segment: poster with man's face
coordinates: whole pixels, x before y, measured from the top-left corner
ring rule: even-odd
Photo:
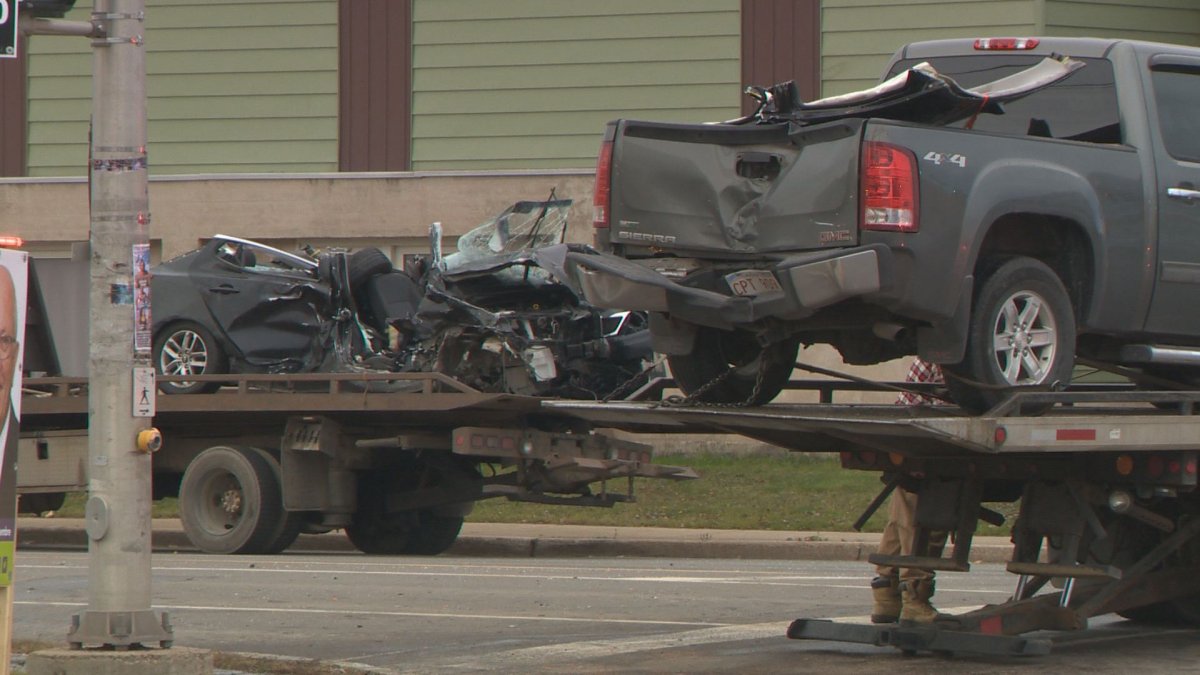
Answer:
[[[12,581],[13,554],[15,547],[16,502],[16,461],[19,426],[27,285],[28,255],[24,252],[0,248],[0,426],[0,520],[0,586],[10,586]]]

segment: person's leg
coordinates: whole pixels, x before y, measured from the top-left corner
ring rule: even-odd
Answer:
[[[890,566],[878,565],[876,571],[877,575],[871,582],[873,601],[871,619],[872,623],[893,623],[899,620],[902,604],[899,586],[899,569]],[[904,523],[902,519],[905,508],[902,489],[896,489],[890,499],[887,524],[885,524],[877,553],[884,555],[898,555],[902,554]]]
[[[937,619],[939,614],[930,602],[935,590],[935,573],[930,570],[904,568],[899,571],[899,588],[902,604],[899,621],[907,623],[931,623]],[[902,525],[899,529],[901,540],[901,555],[908,556],[917,555],[923,557],[940,557],[947,537],[946,532],[935,532],[930,534],[928,550],[920,552],[913,552],[916,524],[917,494],[904,491],[896,491],[904,496],[895,516]]]

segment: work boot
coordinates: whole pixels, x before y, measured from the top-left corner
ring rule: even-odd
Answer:
[[[930,600],[934,593],[934,582],[931,578],[900,581],[899,590],[902,601],[902,606],[899,616],[899,623],[904,624],[930,624],[946,616],[939,613],[932,605]]]
[[[873,597],[873,607],[871,615],[871,623],[895,623],[900,618],[902,603],[898,578],[894,576],[876,576],[871,582]]]

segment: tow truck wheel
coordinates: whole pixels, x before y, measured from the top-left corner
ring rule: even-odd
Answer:
[[[227,361],[220,346],[210,332],[199,325],[191,322],[178,322],[162,330],[153,344],[153,358],[157,373],[163,375],[201,375],[222,374],[227,372]],[[183,394],[202,393],[214,391],[220,387],[220,383],[182,382],[169,382],[159,381],[159,390],[166,394]]]
[[[753,334],[746,331],[725,331],[709,327],[698,327],[693,349],[689,354],[667,356],[671,372],[679,388],[689,396],[704,388],[698,400],[714,403],[741,403],[756,405],[768,403],[780,393],[791,377],[799,346],[798,341],[790,339],[775,343],[764,348],[758,343]],[[732,372],[717,384],[703,388],[731,368]],[[758,381],[760,370],[762,380]]]
[[[387,473],[363,473],[358,478],[357,507],[350,524],[345,528],[345,534],[353,546],[363,553],[375,555],[397,555],[405,553],[416,522],[410,512],[392,513],[386,512],[386,503],[392,477]]]
[[[288,515],[283,508],[280,486],[271,458],[263,451],[246,447],[216,446],[203,451],[187,467],[180,485],[179,510],[184,530],[190,541],[204,552],[224,554],[259,554],[283,550],[280,545],[291,531],[286,522]]]
[[[420,510],[417,514],[417,520],[416,527],[411,531],[405,552],[410,554],[431,556],[440,554],[451,547],[459,535],[465,519],[461,516],[438,515],[433,510]]]
[[[963,408],[975,413],[982,413],[1004,400],[1018,387],[1047,388],[1057,383],[1068,384],[1074,363],[1076,331],[1073,307],[1064,285],[1055,272],[1041,261],[1027,257],[1014,257],[1009,259],[995,261],[994,271],[985,276],[975,298],[970,319],[965,357],[960,363],[946,367],[947,385],[954,400]],[[1022,408],[1026,414],[1039,414],[1049,408],[1049,404]]]
[[[282,505],[282,471],[278,460],[271,454],[263,449],[251,448],[256,452],[269,464],[280,494],[281,515],[273,533],[269,538],[260,553],[267,554],[274,554],[281,553],[293,544],[301,532],[304,524],[304,516],[299,512],[287,511]]]

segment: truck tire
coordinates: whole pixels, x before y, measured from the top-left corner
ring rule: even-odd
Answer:
[[[945,366],[947,386],[954,400],[963,408],[974,413],[982,413],[1004,400],[1018,387],[1047,388],[1056,384],[1069,382],[1075,358],[1076,325],[1072,303],[1062,282],[1053,270],[1039,260],[1027,257],[1014,257],[997,263],[992,272],[985,277],[974,299],[964,360],[959,363]],[[1040,414],[1052,406],[1044,405],[1023,407],[1025,414]]]
[[[718,384],[705,388],[697,400],[714,403],[757,405],[768,403],[778,395],[790,380],[799,346],[798,340],[788,339],[762,348],[752,334],[746,331],[726,331],[704,326],[698,327],[693,349],[689,354],[668,356],[671,373],[680,389],[689,397],[733,367],[734,371]],[[755,390],[760,368],[763,369],[762,381]]]
[[[302,530],[303,524],[303,515],[299,512],[288,511],[283,507],[282,494],[282,471],[278,460],[270,453],[265,450],[254,448],[250,448],[262,456],[271,468],[280,496],[281,517],[273,533],[267,540],[260,553],[272,555],[283,552],[295,542]]]
[[[431,556],[440,554],[450,548],[458,537],[464,522],[464,518],[460,516],[451,516],[437,515],[433,511],[424,509],[417,512],[417,523],[410,533],[408,542],[405,548],[405,552],[410,554]]]
[[[215,446],[200,453],[186,468],[180,487],[179,510],[184,530],[190,541],[204,552],[223,554],[261,554],[276,551],[288,532],[279,481],[267,454],[254,448],[223,446]]]
[[[1192,595],[1172,598],[1158,603],[1120,610],[1117,614],[1132,621],[1153,625],[1200,626],[1200,596]],[[1132,564],[1154,548],[1165,535],[1140,523],[1124,523],[1124,531],[1117,530],[1117,536],[1133,531],[1135,536],[1128,536],[1120,540],[1128,542],[1122,552],[1124,557],[1122,567]],[[1200,543],[1194,539],[1185,544],[1156,568],[1156,570],[1183,568],[1195,573],[1200,572]],[[1177,517],[1175,522],[1178,528],[1187,522]]]
[[[222,348],[212,334],[200,325],[186,321],[172,324],[161,331],[154,342],[152,355],[157,373],[161,375],[201,375],[223,374],[228,372],[228,363]],[[160,382],[157,387],[165,394],[189,394],[216,391],[221,383],[181,382]]]
[[[357,486],[357,506],[350,524],[345,527],[346,537],[354,547],[364,553],[374,555],[399,555],[405,553],[416,522],[410,513],[386,513],[386,500],[392,476],[379,472],[359,474]]]

